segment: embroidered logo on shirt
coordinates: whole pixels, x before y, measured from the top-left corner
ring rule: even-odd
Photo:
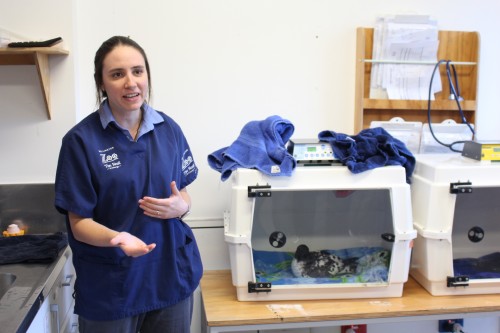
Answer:
[[[182,171],[184,175],[185,177],[196,170],[196,167],[193,158],[191,154],[189,154],[189,150],[186,149],[183,154],[182,159]]]
[[[103,166],[108,170],[116,169],[120,167],[121,167],[121,161],[120,161],[117,153],[112,152],[114,149],[114,147],[111,147],[104,150],[99,150],[99,152]]]

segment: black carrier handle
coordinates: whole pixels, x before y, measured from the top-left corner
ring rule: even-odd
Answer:
[[[270,192],[271,187],[268,183],[268,185],[258,185],[258,184],[254,186],[248,186],[248,197],[271,197],[271,190]]]
[[[249,280],[248,285],[248,293],[270,292],[271,292],[272,283],[270,282],[250,282]]]
[[[473,189],[472,187],[472,183],[470,181],[464,182],[459,182],[461,181],[454,183],[450,183],[450,193],[453,194],[465,194],[472,193]]]

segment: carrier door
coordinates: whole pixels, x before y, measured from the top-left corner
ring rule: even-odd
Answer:
[[[391,204],[391,191],[387,189],[365,189],[299,190],[271,189],[269,194],[255,196],[253,208],[253,222],[251,234],[251,244],[255,277],[255,282],[271,282],[273,286],[299,284],[387,284],[395,236]]]
[[[452,234],[452,245],[454,277],[465,277],[469,280],[479,279],[485,282],[484,279],[496,279],[500,278],[500,209],[499,205],[500,191],[500,187],[476,187],[472,186],[470,193],[457,194],[453,221]]]

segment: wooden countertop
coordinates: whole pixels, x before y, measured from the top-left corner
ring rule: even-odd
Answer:
[[[500,294],[447,296],[432,296],[411,277],[404,286],[403,297],[393,298],[329,300],[314,300],[241,302],[237,300],[236,291],[232,284],[231,277],[231,271],[206,271],[200,284],[207,326],[212,327],[266,324],[301,323],[308,322],[331,321],[354,320],[399,317],[424,316],[464,313],[479,313],[500,311]]]

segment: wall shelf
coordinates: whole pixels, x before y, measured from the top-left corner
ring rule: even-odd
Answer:
[[[372,58],[374,28],[357,28],[356,57],[355,115],[354,129],[358,132],[365,128],[369,128],[372,121],[388,121],[394,117],[400,117],[407,121],[416,121],[427,123],[427,114],[428,100],[401,100],[373,99],[369,98],[372,63],[383,62]],[[479,51],[479,34],[475,32],[453,31],[438,31],[439,40],[438,59],[452,60],[456,68],[459,84],[463,99],[461,106],[468,121],[474,124],[477,107],[476,99]],[[450,92],[446,75],[445,66],[440,66],[440,72],[442,87],[442,92],[435,94],[435,100],[431,102],[432,116],[432,122],[441,122],[447,119],[454,119],[458,124],[462,122],[456,102],[448,99]]]
[[[68,55],[69,51],[56,47],[43,47],[39,48],[0,48],[0,65],[36,65],[37,73],[38,74],[47,113],[48,119],[51,119],[50,98],[50,85],[49,56],[56,55]]]

